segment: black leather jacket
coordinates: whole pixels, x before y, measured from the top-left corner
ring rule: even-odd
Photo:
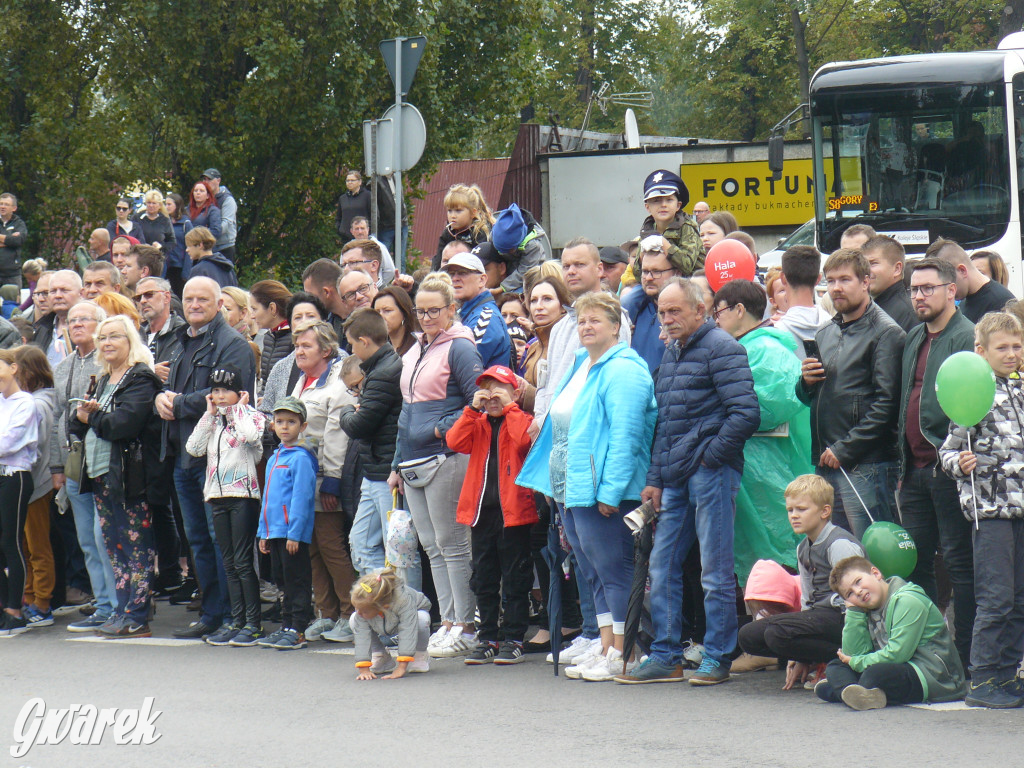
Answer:
[[[811,407],[812,461],[817,466],[821,452],[830,447],[844,469],[868,462],[893,461],[897,460],[897,424],[901,383],[901,361],[906,333],[872,300],[863,316],[845,325],[838,314],[816,332],[815,338],[826,373],[825,380],[809,388],[800,380],[797,385],[797,396]]]

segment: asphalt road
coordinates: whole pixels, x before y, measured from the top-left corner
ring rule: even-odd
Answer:
[[[72,635],[63,630],[69,618],[57,618],[57,625],[0,641],[0,766],[43,768],[241,766],[454,766],[759,766],[784,768],[843,766],[1024,766],[1021,737],[1024,710],[1000,712],[978,710],[938,711],[902,707],[862,713],[818,702],[810,691],[781,692],[782,672],[755,672],[709,689],[680,684],[629,686],[556,679],[541,655],[514,667],[467,667],[459,661],[435,661],[430,672],[395,681],[356,682],[350,647],[313,642],[305,651],[281,652],[256,648],[214,648],[198,642],[170,640],[170,631],[195,615],[162,603],[151,640],[108,641]],[[10,755],[18,713],[36,696],[54,709],[80,704],[138,709],[153,696],[158,740],[148,745],[116,745],[109,730],[99,745],[39,744],[18,760]]]

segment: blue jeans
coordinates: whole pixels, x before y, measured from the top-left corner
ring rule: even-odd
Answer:
[[[594,607],[599,626],[612,626],[615,634],[622,634],[633,577],[633,543],[631,534],[623,519],[624,514],[636,507],[635,503],[623,502],[619,514],[606,517],[598,511],[598,506],[567,508],[562,518],[567,537],[576,553],[584,577],[593,596]]]
[[[96,600],[96,617],[107,618],[115,612],[117,605],[114,574],[112,564],[107,552],[92,494],[79,492],[79,483],[66,477],[65,485],[77,532],[78,541],[84,556],[86,569],[92,586],[92,592]]]
[[[221,553],[216,541],[213,525],[212,509],[205,504],[203,491],[205,476],[205,466],[197,462],[190,468],[184,468],[176,464],[173,473],[186,534],[192,553],[195,566],[195,575],[202,593],[202,605],[199,619],[208,626],[219,627],[224,618],[230,616],[230,612],[226,588],[227,580]]]
[[[580,564],[580,556],[575,548],[569,554],[569,560],[575,576],[579,598],[580,610],[582,617],[581,635],[586,638],[595,639],[600,636],[600,629],[597,622],[597,613],[591,588],[583,574],[583,570]],[[552,499],[551,503],[556,507],[558,516],[563,523],[563,530],[565,525],[565,509],[563,504],[556,502]]]
[[[683,564],[695,540],[700,542],[702,583],[707,627],[704,639],[705,656],[724,663],[737,644],[737,622],[734,565],[734,538],[735,502],[742,474],[727,465],[713,469],[702,466],[680,487],[666,487],[663,491],[650,562],[650,606],[654,635],[650,656],[665,664],[674,665],[682,661],[683,603]]]
[[[384,567],[385,560],[384,536],[387,529],[387,516],[393,504],[392,492],[386,481],[373,481],[363,478],[360,487],[361,493],[359,503],[349,535],[349,541],[353,566],[360,575],[365,575],[376,569]]]
[[[402,235],[402,242],[396,248],[396,232],[393,226],[393,220],[386,222],[380,222],[384,227],[378,226],[379,231],[377,234],[378,239],[388,250],[391,254],[397,271],[403,269],[403,261],[405,253],[405,247],[409,240],[408,236],[409,230],[408,225],[403,224],[401,229]]]
[[[832,511],[832,522],[852,532],[859,540],[872,521],[865,509],[865,504],[875,521],[897,521],[895,501],[898,470],[896,462],[864,462],[850,469],[846,467],[846,472],[853,484],[847,481],[842,471],[821,466],[815,467],[815,472],[829,482],[836,491]]]

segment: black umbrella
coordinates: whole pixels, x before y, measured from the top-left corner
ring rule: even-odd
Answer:
[[[554,671],[555,676],[559,675],[559,657],[562,633],[562,582],[564,578],[562,566],[567,554],[562,548],[556,515],[553,510],[548,528],[547,543],[541,552],[549,568],[550,575],[547,607]]]
[[[653,508],[647,503],[627,516],[627,524],[634,532],[634,572],[625,620],[622,657],[623,661],[623,673],[635,646],[641,627],[641,621],[644,610],[644,602],[654,535],[654,517]]]

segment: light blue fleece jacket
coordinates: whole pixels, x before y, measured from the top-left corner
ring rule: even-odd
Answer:
[[[591,368],[584,386],[574,404],[569,429],[565,495],[565,506],[571,508],[593,506],[600,502],[617,507],[624,500],[639,500],[649,466],[657,413],[653,382],[647,365],[640,356],[620,341],[601,357]],[[551,420],[545,420],[537,440],[531,450],[517,479],[517,484],[551,496],[550,461],[553,440]],[[581,348],[575,354],[574,363],[558,386],[554,400],[565,387],[588,356],[587,349]]]

